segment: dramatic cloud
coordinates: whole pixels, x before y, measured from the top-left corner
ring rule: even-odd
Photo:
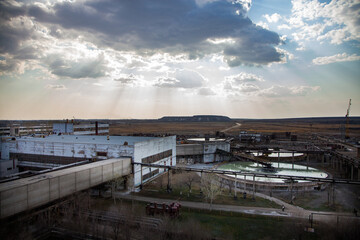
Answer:
[[[134,51],[142,55],[147,55],[159,52],[175,54],[186,53],[190,59],[201,58],[208,54],[222,52],[225,56],[225,61],[233,67],[243,64],[250,65],[262,65],[281,61],[281,55],[274,47],[280,43],[279,35],[255,25],[246,15],[252,1],[205,1],[183,0],[174,1],[160,0],[149,1],[145,0],[131,1],[105,1],[93,0],[91,1],[76,1],[72,2],[64,1],[52,4],[12,4],[8,1],[2,3],[2,18],[6,21],[1,25],[0,46],[0,53],[16,51],[23,42],[32,38],[28,28],[16,27],[12,26],[15,19],[29,17],[34,25],[43,24],[50,35],[56,38],[62,38],[66,37],[75,38],[80,37],[95,44],[99,47],[109,47],[116,50],[127,51]],[[225,39],[232,38],[233,42],[224,42],[220,44],[211,43],[208,39]]]
[[[296,33],[293,34],[294,39],[298,41],[305,40],[317,40],[321,41],[329,38],[332,44],[340,44],[347,41],[354,40],[360,40],[360,5],[358,1],[340,0],[333,0],[328,3],[315,0],[292,0],[293,6],[292,15],[288,22],[291,27],[297,29]]]
[[[198,88],[202,86],[204,81],[205,81],[203,77],[198,73],[194,71],[184,70],[178,70],[174,73],[168,74],[171,76],[163,77],[159,77],[154,85],[158,87],[173,88],[183,88],[185,89]]]
[[[260,96],[271,97],[280,97],[299,96],[305,96],[311,93],[319,90],[321,88],[318,86],[313,87],[309,86],[296,86],[292,87],[282,86],[272,86],[272,87],[265,89],[264,89],[260,92],[259,93]]]
[[[134,84],[138,81],[144,78],[142,77],[144,76],[139,75],[129,74],[120,74],[119,78],[113,80],[116,81],[117,81],[123,84],[127,84],[126,85],[130,84]]]
[[[337,54],[332,56],[320,57],[316,58],[312,60],[313,64],[318,65],[322,65],[334,63],[339,62],[355,61],[359,61],[360,60],[360,56],[356,55],[357,54],[349,55],[345,53],[341,53],[343,54]]]
[[[269,23],[276,23],[282,18],[280,14],[276,13],[275,13],[271,15],[265,14],[264,16]]]
[[[261,82],[265,80],[260,76],[254,75],[256,74],[251,74],[243,72],[242,72],[236,75],[227,76],[226,75],[225,80],[233,82],[241,83],[252,82]]]
[[[60,90],[64,90],[67,88],[65,86],[61,84],[57,85],[53,85],[50,84],[46,85],[47,90],[48,89]]]
[[[260,76],[254,75],[256,74],[251,74],[242,72],[242,73],[225,77],[225,79],[223,83],[223,89],[231,95],[236,95],[240,93],[245,94],[250,94],[254,95],[255,94],[262,89],[256,84],[265,80]]]
[[[55,54],[48,56],[47,61],[46,61],[50,70],[52,74],[62,77],[67,77],[76,79],[85,78],[96,78],[104,76],[107,69],[106,62],[102,54],[94,58],[73,60],[65,59],[60,55]]]
[[[210,88],[208,88],[204,87],[206,88],[201,88],[198,90],[198,94],[204,96],[212,96],[217,94]]]

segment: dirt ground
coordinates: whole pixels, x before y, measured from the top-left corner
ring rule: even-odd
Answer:
[[[145,123],[147,122],[135,123],[137,122],[131,123],[125,122],[127,123],[115,124],[110,126],[110,135],[120,135],[143,134],[168,134],[185,135],[210,134],[214,134],[217,132],[235,125],[233,122],[203,122],[199,123],[187,122],[183,123],[173,122],[169,123],[155,122]]]

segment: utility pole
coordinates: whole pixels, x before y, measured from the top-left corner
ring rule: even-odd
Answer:
[[[351,104],[351,100],[350,98],[349,102],[346,115],[345,114],[346,119],[345,132],[345,139],[349,139],[350,138],[349,133],[349,116]]]

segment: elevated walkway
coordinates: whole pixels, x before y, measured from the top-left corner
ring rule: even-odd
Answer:
[[[110,159],[96,162],[74,167],[41,174],[0,184],[0,218],[8,217],[16,214],[25,211],[44,205],[56,200],[86,189],[103,183],[119,177],[125,176],[130,174],[132,169],[131,158],[119,158],[117,159]]]
[[[249,161],[263,165],[263,166],[268,168],[272,168],[272,167],[271,163],[270,163],[256,159],[252,156],[247,154],[240,153],[234,154],[230,152],[224,151],[220,149],[217,149],[216,152],[217,154],[221,154],[223,155],[232,157],[236,161]]]

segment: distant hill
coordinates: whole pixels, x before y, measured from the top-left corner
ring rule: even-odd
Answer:
[[[159,119],[158,120],[158,121],[163,122],[228,122],[232,121],[229,117],[225,116],[211,115],[195,115],[193,116],[166,116]]]
[[[306,123],[331,124],[344,124],[346,121],[345,117],[310,117],[308,118],[293,118],[273,119],[233,119],[234,121],[255,122],[270,122],[295,123]],[[349,119],[349,124],[360,124],[360,117],[356,116],[350,116]]]

